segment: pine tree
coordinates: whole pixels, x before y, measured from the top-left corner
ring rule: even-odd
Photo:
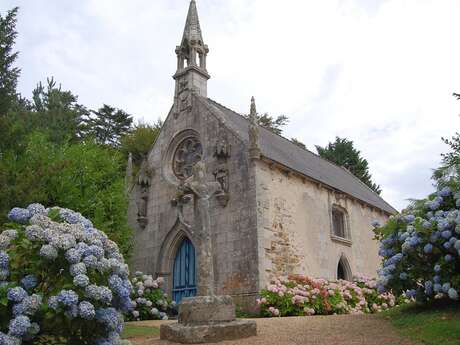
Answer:
[[[82,135],[82,125],[84,117],[88,115],[88,110],[82,105],[77,103],[78,97],[73,94],[69,91],[63,91],[61,85],[57,86],[53,78],[48,78],[46,87],[40,82],[33,91],[32,113],[29,116],[31,122],[35,122],[35,127],[45,130],[49,135],[52,142],[59,144],[69,141],[74,142],[80,141]]]
[[[7,113],[18,98],[16,89],[18,80],[20,73],[20,68],[14,67],[14,63],[18,56],[18,52],[13,52],[13,48],[17,34],[16,27],[18,7],[15,7],[4,16],[0,16],[0,116]]]
[[[93,135],[98,143],[115,147],[119,147],[120,143],[121,137],[130,131],[133,121],[132,116],[120,109],[104,104],[101,108],[96,111],[92,110],[91,112],[93,116],[88,118],[86,122],[86,129],[88,134]]]
[[[343,138],[336,137],[335,142],[329,143],[327,147],[316,146],[317,151],[320,156],[332,162],[345,168],[358,178],[370,188],[378,194],[382,193],[381,192],[380,186],[372,182],[371,176],[369,170],[368,161],[361,157],[361,152],[354,147],[353,141]]]

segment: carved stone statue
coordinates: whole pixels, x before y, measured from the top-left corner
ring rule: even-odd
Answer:
[[[138,211],[137,212],[137,219],[139,224],[143,229],[147,226],[148,222],[147,213],[147,208],[149,199],[149,195],[151,180],[151,174],[148,165],[147,159],[144,159],[141,164],[137,183],[139,187],[139,195],[138,199],[136,203]]]
[[[214,154],[216,158],[222,159],[226,159],[230,157],[230,145],[226,137],[221,135],[217,140],[216,145],[215,154]]]

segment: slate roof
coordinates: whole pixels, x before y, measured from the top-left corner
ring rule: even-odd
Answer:
[[[310,151],[300,148],[287,139],[272,132],[260,126],[259,145],[263,156],[297,172],[360,200],[384,211],[393,214],[397,212],[394,208],[347,170],[324,159],[315,154]],[[208,98],[198,97],[201,100],[214,112],[218,112],[221,118],[224,118],[228,126],[237,133],[244,142],[248,143],[249,139],[248,134],[249,121],[241,115]]]

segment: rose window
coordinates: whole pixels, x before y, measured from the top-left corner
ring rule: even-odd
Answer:
[[[173,162],[173,169],[176,176],[180,179],[186,179],[192,175],[192,169],[195,164],[202,159],[203,151],[202,146],[197,137],[189,137],[182,141],[178,146],[174,155]]]

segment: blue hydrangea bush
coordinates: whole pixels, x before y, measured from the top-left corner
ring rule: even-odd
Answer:
[[[422,302],[442,298],[459,299],[460,285],[460,192],[448,186],[444,186],[426,199],[413,202],[413,204],[397,216],[392,216],[384,226],[374,223],[376,237],[381,242],[379,254],[383,257],[383,266],[379,271],[378,291],[391,291],[398,295],[405,295],[409,298]]]
[[[133,307],[131,298],[132,286],[129,280],[129,271],[116,243],[112,241],[102,232],[94,228],[91,222],[80,214],[71,210],[57,207],[47,209],[39,204],[32,204],[25,209],[17,208],[12,209],[8,216],[11,223],[6,224],[6,229],[0,233],[0,345],[21,344],[92,344],[101,345],[124,344],[120,337],[124,324],[123,313],[130,311]]]
[[[163,278],[153,279],[153,276],[144,274],[138,270],[135,274],[131,281],[133,287],[133,291],[131,298],[133,301],[133,310],[126,314],[126,318],[133,321],[152,320],[168,320],[168,314],[177,314],[175,302],[170,300],[166,293],[161,289],[164,282]]]

